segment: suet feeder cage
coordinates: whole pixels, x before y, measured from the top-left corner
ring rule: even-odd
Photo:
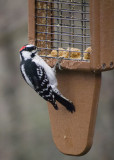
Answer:
[[[114,68],[114,6],[114,0],[29,0],[29,43],[35,44],[38,47],[40,56],[52,67],[54,66],[56,62],[59,57],[63,57],[61,64],[63,71],[57,71],[58,86],[63,95],[73,101],[76,108],[76,112],[72,114],[67,111],[58,103],[59,109],[57,112],[49,103],[48,105],[53,137],[55,143],[58,149],[65,154],[74,155],[82,155],[88,152],[91,147],[93,139],[94,129],[96,117],[101,81],[101,72],[103,71],[110,70]]]

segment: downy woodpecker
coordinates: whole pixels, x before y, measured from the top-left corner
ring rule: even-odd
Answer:
[[[43,98],[47,101],[51,103],[56,110],[58,110],[58,105],[57,107],[56,101],[57,101],[63,105],[66,109],[72,113],[75,111],[75,108],[72,102],[63,96],[57,88],[57,80],[56,78],[54,69],[49,66],[38,54],[38,51],[36,46],[30,44],[23,46],[20,50],[20,59],[21,63],[20,64],[20,68],[22,75],[24,79],[28,84],[31,87]]]

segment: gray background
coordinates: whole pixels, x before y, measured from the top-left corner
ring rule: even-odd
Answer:
[[[30,87],[28,87],[22,78],[19,69],[19,50],[22,45],[27,43],[28,40],[27,35],[27,22],[28,18],[27,14],[27,0],[0,0],[0,160],[34,160],[38,159],[47,160],[79,160],[113,160],[114,158],[113,147],[114,149],[114,99],[114,71],[106,72],[102,74],[102,82],[100,98],[97,117],[94,139],[92,148],[89,153],[82,157],[76,157],[68,156],[64,155],[57,150],[55,145],[52,140],[51,129],[49,119],[48,111],[46,102],[41,99]]]

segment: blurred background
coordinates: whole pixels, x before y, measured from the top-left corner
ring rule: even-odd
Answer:
[[[34,160],[38,159],[47,160],[53,159],[54,160],[77,160],[75,159],[84,160],[114,160],[114,105],[114,71],[109,71],[102,74],[102,82],[100,98],[95,131],[93,145],[89,153],[82,157],[76,157],[68,156],[64,155],[58,151],[54,144],[52,139],[51,128],[49,120],[48,110],[46,102],[41,99],[24,81],[21,76],[19,68],[19,50],[22,45],[27,43],[28,39],[27,35],[28,29],[28,8],[27,0],[5,0],[0,0],[0,160]],[[42,105],[38,105],[39,102]]]

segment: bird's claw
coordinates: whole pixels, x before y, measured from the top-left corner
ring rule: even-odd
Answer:
[[[59,70],[63,70],[62,69],[60,64],[64,57],[59,57],[54,67],[54,70],[55,72],[57,67]]]

